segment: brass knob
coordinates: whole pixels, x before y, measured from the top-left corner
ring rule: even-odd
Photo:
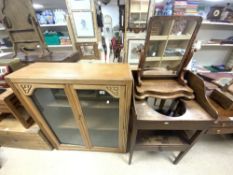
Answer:
[[[217,130],[217,134],[220,134],[221,130]]]
[[[164,125],[169,125],[169,122],[164,122]]]

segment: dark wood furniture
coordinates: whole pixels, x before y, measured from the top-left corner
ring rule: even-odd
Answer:
[[[221,78],[228,77],[226,78],[232,77],[232,74],[226,73],[221,73],[223,72],[219,73],[198,73],[203,79],[205,83],[206,90],[206,94],[214,109],[217,111],[218,117],[217,119],[209,129],[208,128],[207,134],[232,134],[233,132],[233,110],[230,108],[226,108],[226,105],[220,103],[224,102],[223,99],[218,99],[216,102],[216,97],[210,97],[213,95],[212,92],[217,89],[219,90],[217,91],[222,91],[214,82],[219,79]],[[217,97],[220,98],[222,97]]]
[[[184,70],[192,57],[194,51],[192,47],[194,41],[202,21],[202,17],[180,16],[156,16],[151,18],[150,19],[146,39],[144,50],[141,55],[141,58],[138,67],[138,73],[136,91],[136,98],[140,99],[144,99],[149,96],[153,96],[157,98],[161,98],[165,99],[172,98],[176,98],[180,97],[188,99],[194,99],[193,90],[187,86],[187,82],[184,78]]]
[[[177,99],[170,100],[158,99],[151,97],[147,98],[147,100],[137,100],[134,96],[133,101],[132,113],[133,119],[132,133],[130,143],[130,150],[129,165],[131,162],[134,150],[152,150],[167,151],[165,150],[181,151],[175,159],[173,163],[177,164],[196,142],[202,134],[206,132],[208,128],[212,125],[217,117],[217,113],[212,107],[209,101],[205,95],[205,89],[203,81],[191,72],[187,72],[187,78],[189,85],[193,90],[195,95],[195,100],[189,100]]]
[[[177,164],[196,142],[200,137],[213,123],[217,117],[217,113],[213,108],[206,96],[204,82],[194,74],[185,70],[192,56],[193,52],[192,45],[202,21],[201,17],[179,16],[164,17],[152,17],[149,23],[144,51],[142,53],[135,78],[135,84],[132,110],[133,122],[131,139],[130,144],[130,150],[129,165],[131,162],[134,150],[168,150],[181,151],[172,163]]]
[[[209,129],[208,128],[207,134],[232,134],[233,132],[233,110],[227,110],[225,109],[220,105],[210,98],[209,99],[209,100],[218,114],[218,116],[217,120],[213,123]]]

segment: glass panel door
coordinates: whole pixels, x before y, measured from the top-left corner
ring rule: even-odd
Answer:
[[[32,96],[32,100],[39,110],[42,116],[47,123],[50,127],[56,136],[60,143],[64,144],[83,145],[84,145],[83,141],[82,140],[79,128],[76,122],[70,105],[69,104],[68,100],[64,91],[64,89],[54,89],[44,88],[40,88],[35,90]]]
[[[91,140],[92,145],[98,147],[110,147],[115,148],[119,147],[118,140],[119,134],[119,99],[111,96],[109,93],[103,90],[76,90],[81,106],[84,117],[87,123],[88,132]]]

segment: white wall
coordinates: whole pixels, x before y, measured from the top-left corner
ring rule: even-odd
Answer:
[[[108,15],[112,17],[112,26],[113,24],[112,28],[113,27],[117,25],[119,26],[119,9],[117,5],[117,1],[113,0],[108,4],[106,5],[102,4],[101,6],[103,15],[103,17],[106,15]]]

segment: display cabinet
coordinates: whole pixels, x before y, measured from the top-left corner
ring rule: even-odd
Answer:
[[[56,63],[36,63],[20,70],[6,77],[6,79],[27,109],[31,112],[33,117],[55,148],[62,149],[69,149],[92,150],[120,152],[125,152],[126,150],[128,127],[129,110],[131,93],[132,80],[129,66],[125,64],[84,64]],[[29,78],[28,72],[32,72]]]
[[[129,21],[128,28],[131,29],[139,28],[143,29],[146,28],[147,21],[148,17],[148,12],[150,4],[150,0],[132,0],[130,1],[129,2]]]

